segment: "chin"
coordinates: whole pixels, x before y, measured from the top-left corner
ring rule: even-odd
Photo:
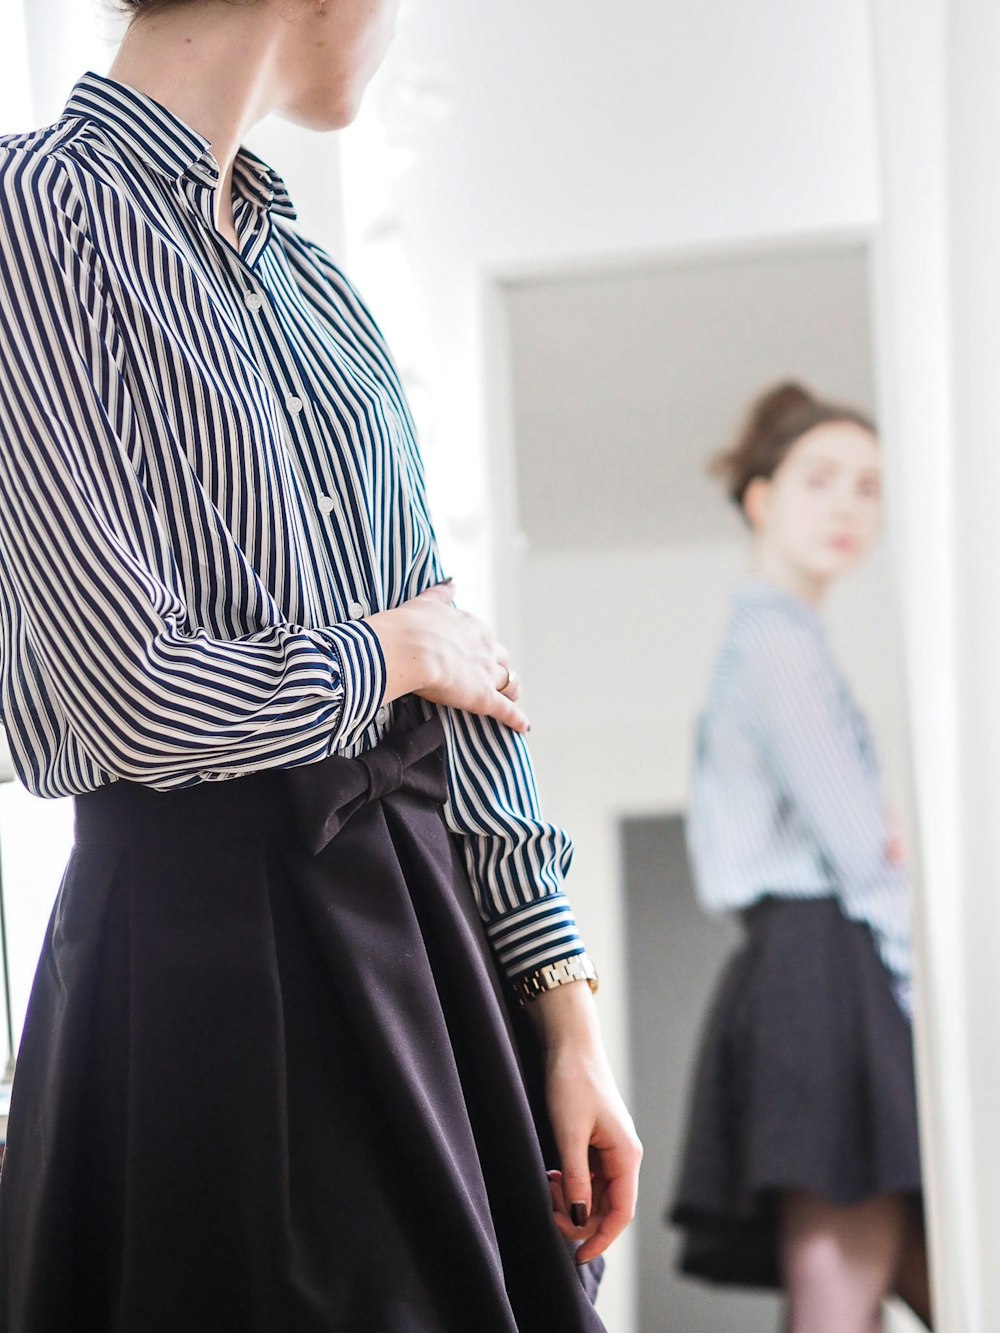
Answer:
[[[811,562],[810,571],[814,576],[824,579],[835,579],[850,572],[858,563],[861,553],[856,549],[849,552],[825,551],[815,561]]]
[[[285,110],[284,119],[313,131],[328,132],[343,129],[354,121],[360,108],[362,92],[351,89],[338,89],[335,93],[330,90],[323,91],[307,101],[303,101]]]

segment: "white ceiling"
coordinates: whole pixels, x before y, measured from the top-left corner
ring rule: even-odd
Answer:
[[[845,244],[743,251],[612,270],[546,277],[507,283],[504,290],[509,326],[519,525],[531,549],[550,550],[603,546],[624,549],[737,535],[742,522],[704,470],[708,458],[727,442],[753,396],[779,378],[798,376],[819,392],[873,410],[874,394],[866,246],[855,240]]]

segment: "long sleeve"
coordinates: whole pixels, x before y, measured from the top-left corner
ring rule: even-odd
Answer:
[[[448,825],[460,838],[465,862],[490,941],[506,974],[512,978],[550,962],[583,952],[584,947],[563,884],[572,859],[572,841],[562,828],[542,818],[530,754],[523,736],[493,719],[443,707],[438,709],[444,722],[447,748],[449,798],[444,811]],[[429,526],[423,554],[411,572],[407,596],[414,596],[443,578],[437,545]],[[418,460],[413,461],[414,477],[423,504],[423,479]]]
[[[870,924],[881,957],[898,982],[898,995],[906,1008],[911,970],[911,952],[907,881],[903,869],[889,859],[890,836],[878,772],[867,734],[816,628],[790,618],[771,618],[748,639],[752,658],[752,713],[759,721],[760,739],[789,806],[809,829],[838,886],[843,908],[849,917]]]
[[[505,971],[511,977],[584,950],[563,884],[573,854],[570,839],[562,829],[541,819],[531,762],[523,737],[493,720],[444,708],[449,762],[449,798],[445,814],[450,827],[461,836],[465,860],[491,942]]]
[[[58,157],[10,149],[0,154],[0,499],[0,562],[3,579],[24,616],[20,650],[36,660],[83,753],[113,776],[164,786],[258,768],[321,759],[370,723],[384,692],[385,668],[374,632],[361,622],[313,630],[285,623],[261,588],[263,628],[233,640],[214,638],[190,625],[172,544],[183,539],[184,514],[167,514],[143,486],[141,414],[128,392],[124,338],[116,327],[100,258],[88,238],[86,205]]]

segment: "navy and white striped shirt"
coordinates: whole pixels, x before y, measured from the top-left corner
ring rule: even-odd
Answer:
[[[327,253],[290,226],[297,213],[278,174],[244,147],[234,165],[234,217],[240,253],[214,227],[212,203],[220,173],[207,139],[152,98],[114,79],[87,70],[54,125],[0,139],[0,708],[20,780],[40,796],[75,795],[120,778],[166,789],[363,752],[385,731],[394,710],[384,705],[385,667],[376,635],[362,617],[400,605],[442,578],[413,424],[394,365],[367,307]],[[443,708],[449,773],[448,824],[461,838],[472,883],[495,950],[510,977],[583,949],[562,884],[572,853],[566,833],[541,819],[529,756],[520,735],[491,720]]]
[[[847,916],[870,925],[881,957],[895,979],[896,994],[905,1010],[910,1008],[911,957],[908,884],[904,870],[889,855],[891,837],[871,733],[833,659],[818,611],[804,600],[764,580],[748,577],[739,586],[697,731],[687,838],[699,900],[710,911],[741,909],[767,894],[792,897],[837,895]]]

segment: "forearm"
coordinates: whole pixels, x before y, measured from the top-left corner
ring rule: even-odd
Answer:
[[[595,998],[587,981],[573,981],[547,990],[526,1003],[526,1007],[541,1037],[547,1055],[551,1057],[569,1053],[583,1057],[603,1060],[604,1056]]]

